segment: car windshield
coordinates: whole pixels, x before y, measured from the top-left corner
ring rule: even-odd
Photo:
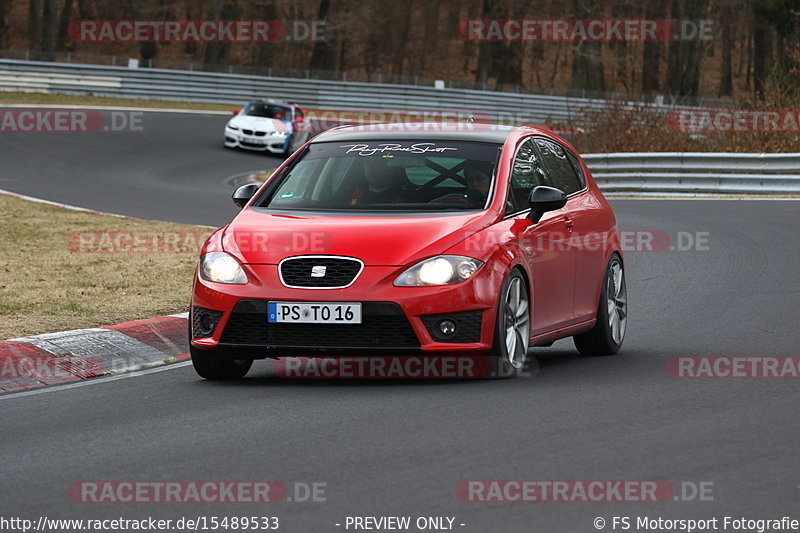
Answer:
[[[241,113],[241,115],[269,118],[285,119],[290,116],[290,109],[286,107],[276,105],[272,105],[264,103],[249,103]]]
[[[409,211],[458,211],[483,209],[487,207],[493,190],[495,162],[500,145],[486,142],[424,141],[375,141],[312,143],[300,160],[284,171],[268,189],[258,206],[284,210]]]

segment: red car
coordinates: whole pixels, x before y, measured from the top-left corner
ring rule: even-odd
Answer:
[[[615,354],[621,347],[626,329],[627,309],[623,260],[614,213],[574,148],[552,132],[531,128],[466,124],[443,124],[353,126],[329,130],[304,145],[262,185],[243,185],[232,196],[242,211],[230,224],[214,233],[204,245],[195,278],[191,308],[191,357],[198,375],[208,379],[233,379],[245,376],[255,359],[298,355],[307,357],[402,355],[487,355],[498,375],[516,374],[524,367],[529,346],[545,346],[570,335],[580,353],[594,355]]]

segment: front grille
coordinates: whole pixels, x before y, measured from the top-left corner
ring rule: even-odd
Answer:
[[[259,137],[263,137],[267,134],[266,133],[265,131],[256,131],[255,134],[255,136]]]
[[[267,300],[240,300],[233,309],[221,337],[221,343],[263,346],[309,348],[419,348],[419,342],[408,320],[400,307],[395,303],[367,302],[362,304],[362,324],[311,324],[267,323]]]
[[[247,135],[251,135],[253,134],[253,130],[247,129],[242,129],[242,132]]]
[[[349,286],[358,275],[364,264],[355,259],[338,257],[303,257],[284,260],[280,266],[280,273],[283,284],[290,287],[315,288],[337,288]],[[312,276],[313,267],[324,267],[324,275],[318,277]],[[318,273],[322,270],[318,268]]]
[[[483,311],[469,311],[457,313],[433,315],[428,315],[420,317],[426,328],[434,339],[439,342],[463,343],[480,342],[483,313]],[[438,325],[441,320],[449,319],[456,323],[456,330],[454,334],[448,337],[441,333]]]

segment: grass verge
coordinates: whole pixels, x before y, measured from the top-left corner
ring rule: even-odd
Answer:
[[[187,225],[129,219],[72,210],[0,195],[0,299],[0,339],[65,330],[116,324],[121,322],[162,316],[187,311],[193,273],[203,239],[213,230]]]

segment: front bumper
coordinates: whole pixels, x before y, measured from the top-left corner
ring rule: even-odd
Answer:
[[[456,353],[483,354],[490,351],[493,339],[499,282],[489,268],[481,269],[472,280],[455,285],[434,287],[396,287],[391,283],[406,267],[366,267],[353,285],[343,289],[301,289],[284,287],[279,280],[277,265],[243,265],[251,282],[246,285],[229,285],[207,282],[196,277],[192,300],[193,314],[209,310],[218,312],[212,334],[193,328],[192,345],[195,349],[209,350],[228,356],[255,358],[290,356],[403,355]],[[360,325],[302,324],[271,324],[267,322],[267,301],[344,302],[361,302],[363,319]],[[440,320],[450,319],[457,324],[455,333],[449,336],[442,335],[438,329]]]
[[[266,152],[277,154],[281,154],[285,153],[287,144],[287,137],[272,137],[269,133],[260,136],[255,134],[251,135],[246,135],[240,130],[232,130],[226,126],[224,137],[224,145],[229,148],[240,148],[248,150]]]

